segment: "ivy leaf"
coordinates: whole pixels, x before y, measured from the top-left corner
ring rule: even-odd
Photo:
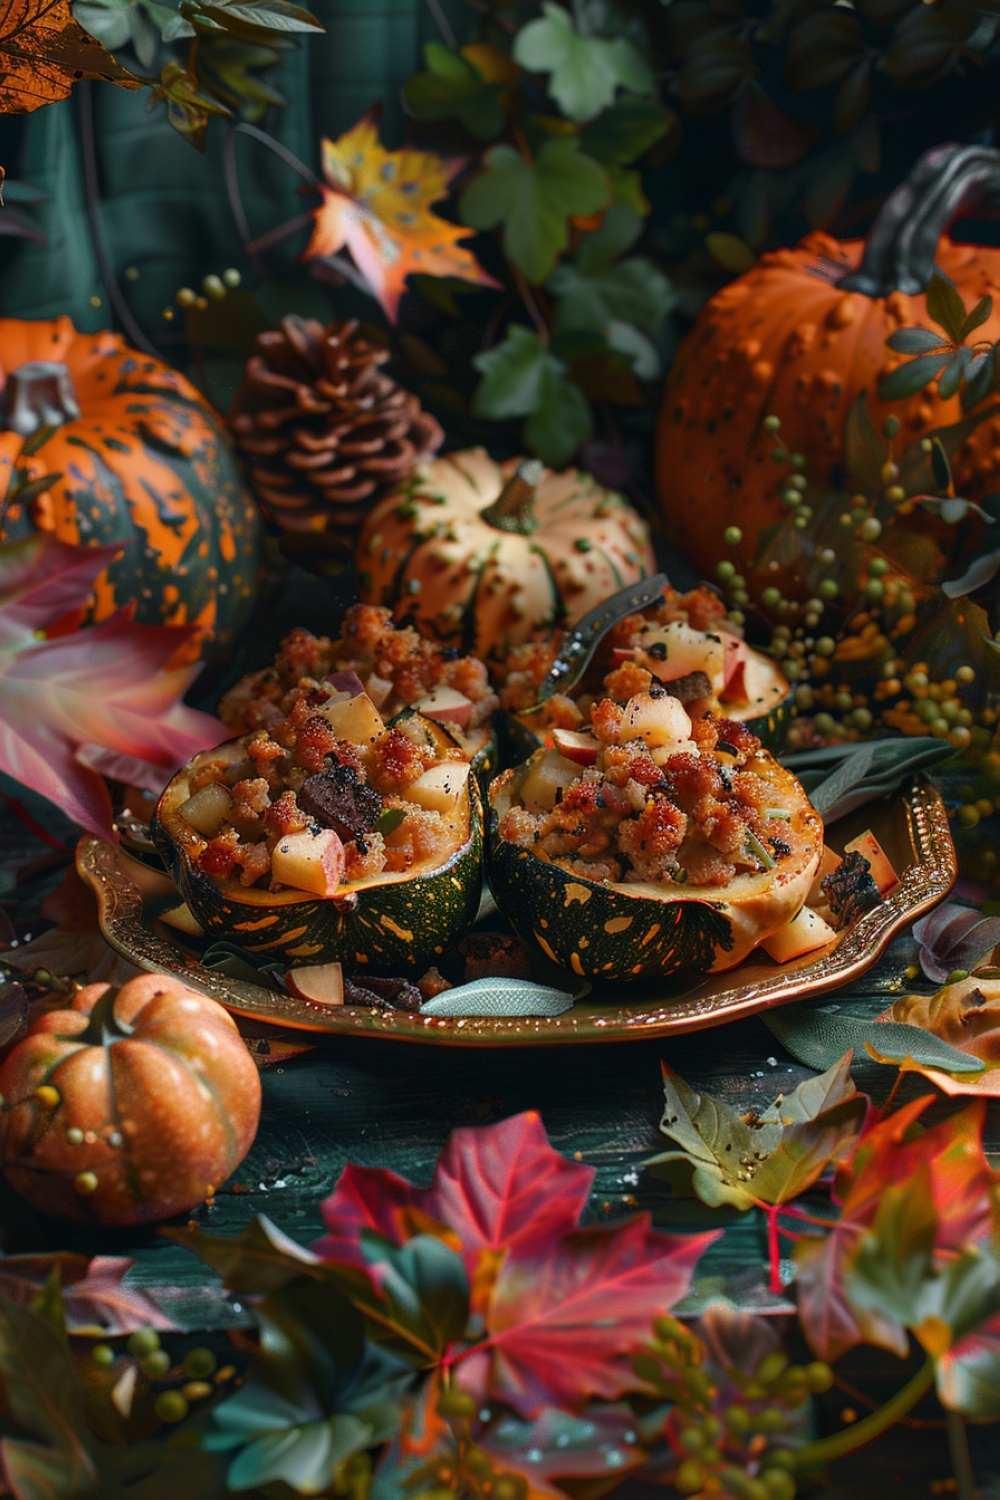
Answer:
[[[477,139],[487,141],[493,139],[503,129],[504,115],[501,99],[505,91],[505,84],[487,82],[478,66],[460,51],[455,51],[432,41],[424,46],[425,71],[412,75],[404,86],[403,95],[408,108],[418,119],[433,120],[454,117]]]
[[[611,40],[581,35],[576,29],[570,13],[550,0],[543,0],[543,15],[524,26],[515,39],[513,55],[521,66],[532,71],[551,73],[549,91],[566,116],[579,123],[591,120],[612,102],[619,86],[640,95],[652,93],[655,82],[650,67],[638,49],[624,37]]]
[[[928,285],[926,293],[926,306],[929,317],[945,330],[953,344],[959,345],[963,343],[965,326],[967,314],[963,299],[954,283],[940,272],[935,270]]]
[[[1000,1419],[1000,1316],[995,1316],[957,1342],[940,1357],[937,1374],[937,1392],[944,1406],[978,1420],[993,1421]]]
[[[638,94],[624,94],[582,129],[579,138],[582,151],[604,166],[624,166],[636,160],[677,126],[677,115],[656,99]]]
[[[446,163],[435,154],[407,148],[388,152],[379,141],[375,112],[370,112],[335,141],[324,140],[322,148],[323,181],[319,188],[324,202],[315,212],[315,226],[304,259],[327,258],[346,247],[390,321],[394,321],[409,274],[452,277],[493,287],[496,283],[479,265],[471,251],[459,244],[469,231],[436,215],[430,206],[447,196],[449,181],[461,163]]]
[[[454,1130],[437,1162],[429,1189],[417,1189],[390,1170],[348,1165],[321,1210],[329,1233],[313,1247],[324,1259],[364,1266],[360,1234],[371,1229],[399,1246],[430,1223],[443,1226],[450,1242],[462,1249],[470,1280],[475,1277],[481,1252],[520,1254],[532,1248],[542,1249],[575,1229],[588,1200],[595,1169],[566,1159],[549,1145],[539,1114],[532,1110],[491,1126]]]
[[[570,216],[588,216],[605,207],[610,195],[608,180],[598,163],[581,153],[576,137],[554,137],[544,142],[532,163],[511,145],[501,144],[486,152],[484,173],[465,190],[458,205],[463,223],[481,230],[502,225],[504,252],[533,285],[545,282],[568,243]]]
[[[603,214],[600,225],[581,239],[576,256],[576,265],[579,272],[588,275],[617,261],[637,240],[643,229],[643,216],[626,205],[615,201]]]
[[[496,419],[520,416],[528,417],[524,437],[534,453],[556,468],[563,465],[592,432],[592,415],[582,393],[569,377],[567,366],[540,339],[534,331],[512,323],[503,343],[474,357],[473,365],[485,375],[473,398],[474,413]]]
[[[589,1396],[611,1401],[636,1385],[631,1356],[648,1333],[651,1314],[667,1311],[688,1292],[693,1268],[717,1233],[675,1237],[652,1229],[646,1212],[615,1226],[593,1226],[578,1231],[546,1250],[505,1257],[484,1312],[487,1340],[483,1349],[474,1348],[457,1364],[457,1382],[478,1400],[490,1395],[507,1403],[524,1418],[533,1418],[549,1405],[577,1411]]]
[[[587,271],[567,262],[557,267],[546,287],[558,300],[555,318],[556,330],[584,329],[604,333],[612,320],[618,320],[648,331],[655,329],[676,301],[676,295],[669,281],[652,262],[642,257],[632,257],[613,265],[600,265]]]
[[[666,1065],[662,1065],[666,1106],[659,1128],[682,1148],[653,1157],[646,1165],[682,1162],[691,1168],[690,1184],[697,1196],[714,1208],[727,1202],[743,1211],[761,1203],[786,1204],[811,1186],[830,1163],[842,1160],[855,1144],[863,1126],[868,1100],[855,1089],[850,1075],[851,1052],[818,1078],[806,1080],[788,1097],[780,1096],[761,1116],[740,1117],[722,1102],[697,1093]]]
[[[809,1343],[821,1359],[831,1362],[859,1342],[868,1342],[905,1356],[907,1343],[904,1327],[876,1298],[852,1297],[850,1275],[864,1237],[873,1229],[888,1183],[903,1185],[925,1170],[927,1185],[920,1190],[932,1201],[936,1216],[933,1252],[940,1258],[962,1254],[984,1242],[995,1229],[997,1175],[992,1172],[983,1152],[982,1131],[985,1112],[982,1101],[916,1136],[912,1129],[932,1099],[927,1095],[906,1105],[864,1133],[849,1161],[838,1172],[835,1191],[842,1202],[841,1216],[827,1237],[803,1236],[795,1245],[800,1320]]]

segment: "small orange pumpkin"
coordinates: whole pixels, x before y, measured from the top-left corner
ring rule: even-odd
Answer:
[[[805,458],[805,472],[817,482],[830,481],[842,457],[845,422],[856,397],[865,390],[872,419],[879,428],[890,412],[900,417],[906,442],[962,417],[959,397],[941,400],[933,384],[907,400],[886,404],[876,396],[879,377],[897,367],[902,358],[886,349],[886,339],[900,327],[931,326],[924,294],[936,264],[955,284],[970,308],[986,295],[994,297],[993,313],[975,337],[1000,339],[1000,250],[953,243],[943,232],[959,213],[1000,182],[1000,152],[989,148],[949,146],[928,152],[907,181],[887,199],[866,241],[839,242],[823,232],[808,235],[797,248],[771,252],[707,303],[679,350],[668,379],[659,420],[657,466],[661,504],[671,530],[696,566],[707,573],[722,556],[722,532],[733,524],[744,532],[737,559],[745,571],[757,550],[759,530],[783,518],[778,483],[788,472],[771,458],[776,438],[762,426],[767,415],[780,417],[780,448]],[[973,498],[996,489],[1000,462],[1000,424],[996,418],[978,426],[958,451],[953,465],[959,494]]]
[[[98,578],[88,619],[99,620],[132,603],[139,623],[200,626],[203,635],[192,642],[186,659],[216,653],[230,641],[250,610],[257,586],[260,515],[245,491],[220,421],[193,386],[175,370],[128,347],[116,333],[80,334],[67,316],[50,321],[0,320],[0,541],[14,541],[40,529],[70,543],[93,546],[127,542],[122,554]]]
[[[258,1071],[232,1019],[221,1006],[171,977],[143,974],[116,991],[101,983],[78,990],[70,1008],[44,1014],[0,1066],[0,1163],[11,1185],[36,1208],[61,1217],[108,1226],[134,1225],[163,1219],[196,1206],[230,1175],[252,1145],[259,1118],[261,1091]]]

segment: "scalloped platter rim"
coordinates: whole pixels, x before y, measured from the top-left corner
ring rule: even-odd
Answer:
[[[571,1044],[656,1038],[713,1027],[760,1013],[776,1006],[829,992],[858,979],[878,960],[894,935],[945,897],[957,878],[957,859],[941,794],[928,781],[917,779],[901,792],[836,823],[827,840],[839,849],[865,827],[871,827],[902,878],[895,891],[841,934],[836,944],[779,966],[758,950],[735,969],[710,976],[685,990],[657,981],[593,989],[562,1015],[542,1017],[446,1017],[354,1007],[329,1007],[225,976],[204,966],[163,934],[162,924],[153,925],[142,896],[117,847],[97,837],[83,836],[77,850],[77,871],[97,898],[101,931],[113,950],[146,972],[178,975],[238,1016],[284,1028],[331,1035],[353,1035],[430,1044],[478,1047]],[[580,981],[567,973],[564,988],[577,991]]]

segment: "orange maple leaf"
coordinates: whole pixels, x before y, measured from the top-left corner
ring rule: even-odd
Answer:
[[[83,77],[111,81],[130,88],[141,88],[141,81],[116,62],[113,56],[74,20],[67,0],[9,0],[0,7],[0,113],[30,112],[43,105],[69,96],[73,84]]]
[[[460,163],[447,163],[434,154],[407,148],[389,152],[379,142],[375,111],[370,111],[350,130],[335,141],[322,140],[322,164],[326,183],[319,185],[324,200],[314,214],[316,222],[304,259],[330,256],[346,247],[391,321],[395,320],[407,276],[416,273],[442,277],[450,276],[488,286],[499,285],[481,267],[471,251],[456,243],[470,234],[469,228],[449,223],[431,211],[431,205],[447,196],[449,183]]]

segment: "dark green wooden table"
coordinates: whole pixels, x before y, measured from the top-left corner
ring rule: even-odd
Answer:
[[[743,1110],[762,1107],[810,1073],[786,1053],[762,1021],[751,1020],[662,1042],[642,1042],[475,1051],[360,1038],[322,1039],[311,1052],[263,1071],[263,1113],[257,1142],[237,1173],[195,1217],[215,1233],[236,1233],[254,1214],[265,1213],[293,1238],[308,1244],[323,1231],[320,1205],[347,1161],[389,1168],[424,1183],[449,1132],[457,1126],[486,1124],[525,1109],[539,1109],[554,1146],[598,1169],[590,1213],[602,1218],[648,1208],[657,1224],[675,1231],[725,1228],[698,1268],[697,1286],[706,1295],[721,1289],[747,1307],[791,1312],[791,1303],[767,1293],[765,1225],[758,1212],[710,1211],[696,1202],[671,1199],[668,1188],[641,1164],[663,1144],[657,1128],[662,1106],[659,1065],[663,1057],[691,1083]],[[5,1252],[66,1248],[135,1256],[129,1280],[148,1289],[178,1323],[195,1328],[223,1327],[246,1320],[246,1312],[223,1298],[217,1283],[196,1259],[152,1230],[118,1234],[78,1231],[37,1214],[3,1187],[0,1191],[0,1234]],[[882,1500],[886,1492],[908,1497],[926,1496],[951,1473],[940,1411],[930,1399],[916,1413],[921,1425],[896,1429],[873,1448],[836,1466],[834,1494],[848,1500]],[[266,606],[237,659],[203,683],[198,700],[206,707],[240,671],[267,659],[275,641],[293,622],[329,630],[339,610],[329,586],[300,577]],[[838,1429],[845,1407],[864,1415],[864,1397],[878,1403],[904,1382],[908,1369],[890,1355],[867,1349],[841,1362],[837,1371],[850,1389],[835,1388],[824,1402],[822,1417],[829,1431]],[[895,995],[913,986],[902,976],[915,957],[914,941],[904,934],[860,984],[829,998],[862,1005],[875,1015]],[[0,869],[13,870],[45,850],[7,811],[0,813]],[[1000,1438],[995,1427],[972,1430],[973,1451],[980,1477],[1000,1472]],[[854,1068],[857,1084],[882,1100],[896,1074],[864,1058]],[[1000,1154],[1000,1107],[991,1110],[987,1146]],[[930,1087],[911,1079],[905,1082],[903,1098]],[[287,616],[289,591],[294,599],[294,622]]]

